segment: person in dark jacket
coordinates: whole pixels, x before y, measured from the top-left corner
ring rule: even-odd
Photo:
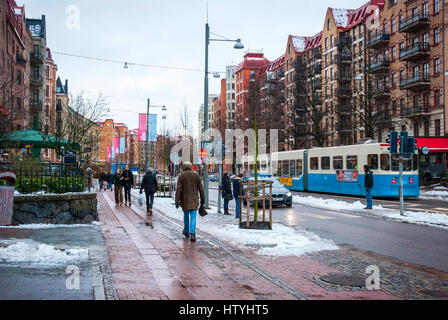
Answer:
[[[224,173],[222,180],[222,196],[224,200],[224,215],[230,215],[229,210],[229,201],[233,198],[232,194],[232,190],[230,178],[228,173]]]
[[[240,199],[239,200],[240,192],[240,188],[243,176],[243,174],[239,174],[233,181],[233,194],[236,204],[236,219],[238,219],[240,214],[240,207],[239,203]],[[242,190],[242,194],[240,195],[244,196],[244,190]]]
[[[426,189],[429,190],[431,189],[431,182],[432,178],[431,171],[428,169],[426,169],[424,174],[424,178]]]
[[[150,216],[151,215],[153,214],[152,207],[153,209],[154,197],[155,192],[156,194],[158,184],[156,176],[153,174],[153,170],[149,169],[143,179],[141,184],[140,193],[141,195],[145,190],[147,208],[147,212]]]
[[[104,186],[104,182],[105,182],[107,177],[104,171],[103,171],[100,176],[99,183],[100,192],[102,191]]]
[[[133,174],[130,170],[128,165],[126,165],[125,169],[122,174],[121,179],[123,181],[123,185],[125,193],[125,205],[131,207],[131,189],[135,186]]]
[[[363,209],[367,210],[372,210],[373,208],[373,199],[372,195],[373,181],[373,173],[370,169],[368,165],[366,165],[364,166],[365,176],[365,182],[366,196],[367,204],[366,208]]]
[[[114,173],[113,175],[112,171],[110,171],[107,178],[108,178],[108,182],[110,190],[113,191],[114,177]]]
[[[114,188],[115,194],[115,198],[116,206],[122,206],[123,204],[123,191],[122,193],[123,188],[123,184],[121,178],[121,171],[118,167],[116,171],[116,172],[113,176],[113,183],[115,186],[115,190]]]

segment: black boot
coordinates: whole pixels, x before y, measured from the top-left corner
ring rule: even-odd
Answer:
[[[195,234],[191,234],[190,239],[191,242],[196,242],[196,235]]]
[[[190,238],[190,234],[185,232],[184,230],[183,234],[187,239]]]

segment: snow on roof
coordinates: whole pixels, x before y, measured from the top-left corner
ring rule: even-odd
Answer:
[[[331,8],[335,22],[336,25],[339,29],[340,27],[344,28],[347,26],[349,15],[350,14],[352,10],[348,9],[343,9]]]
[[[293,44],[295,48],[296,52],[302,52],[305,50],[306,42],[306,37],[298,36],[292,36],[291,39],[292,37]]]
[[[31,33],[33,37],[40,37],[41,35],[41,26],[38,24],[34,25],[30,25],[29,28]]]

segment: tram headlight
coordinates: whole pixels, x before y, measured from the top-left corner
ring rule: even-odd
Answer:
[[[286,197],[292,197],[292,193],[291,192],[287,192],[289,193],[286,193]]]

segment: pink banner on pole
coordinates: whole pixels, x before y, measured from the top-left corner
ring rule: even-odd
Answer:
[[[107,160],[110,161],[111,157],[111,148],[109,145],[107,148]]]
[[[119,154],[119,138],[114,138],[114,154],[117,155]]]
[[[138,137],[138,141],[146,141],[147,118],[146,114],[139,114],[139,120]]]

